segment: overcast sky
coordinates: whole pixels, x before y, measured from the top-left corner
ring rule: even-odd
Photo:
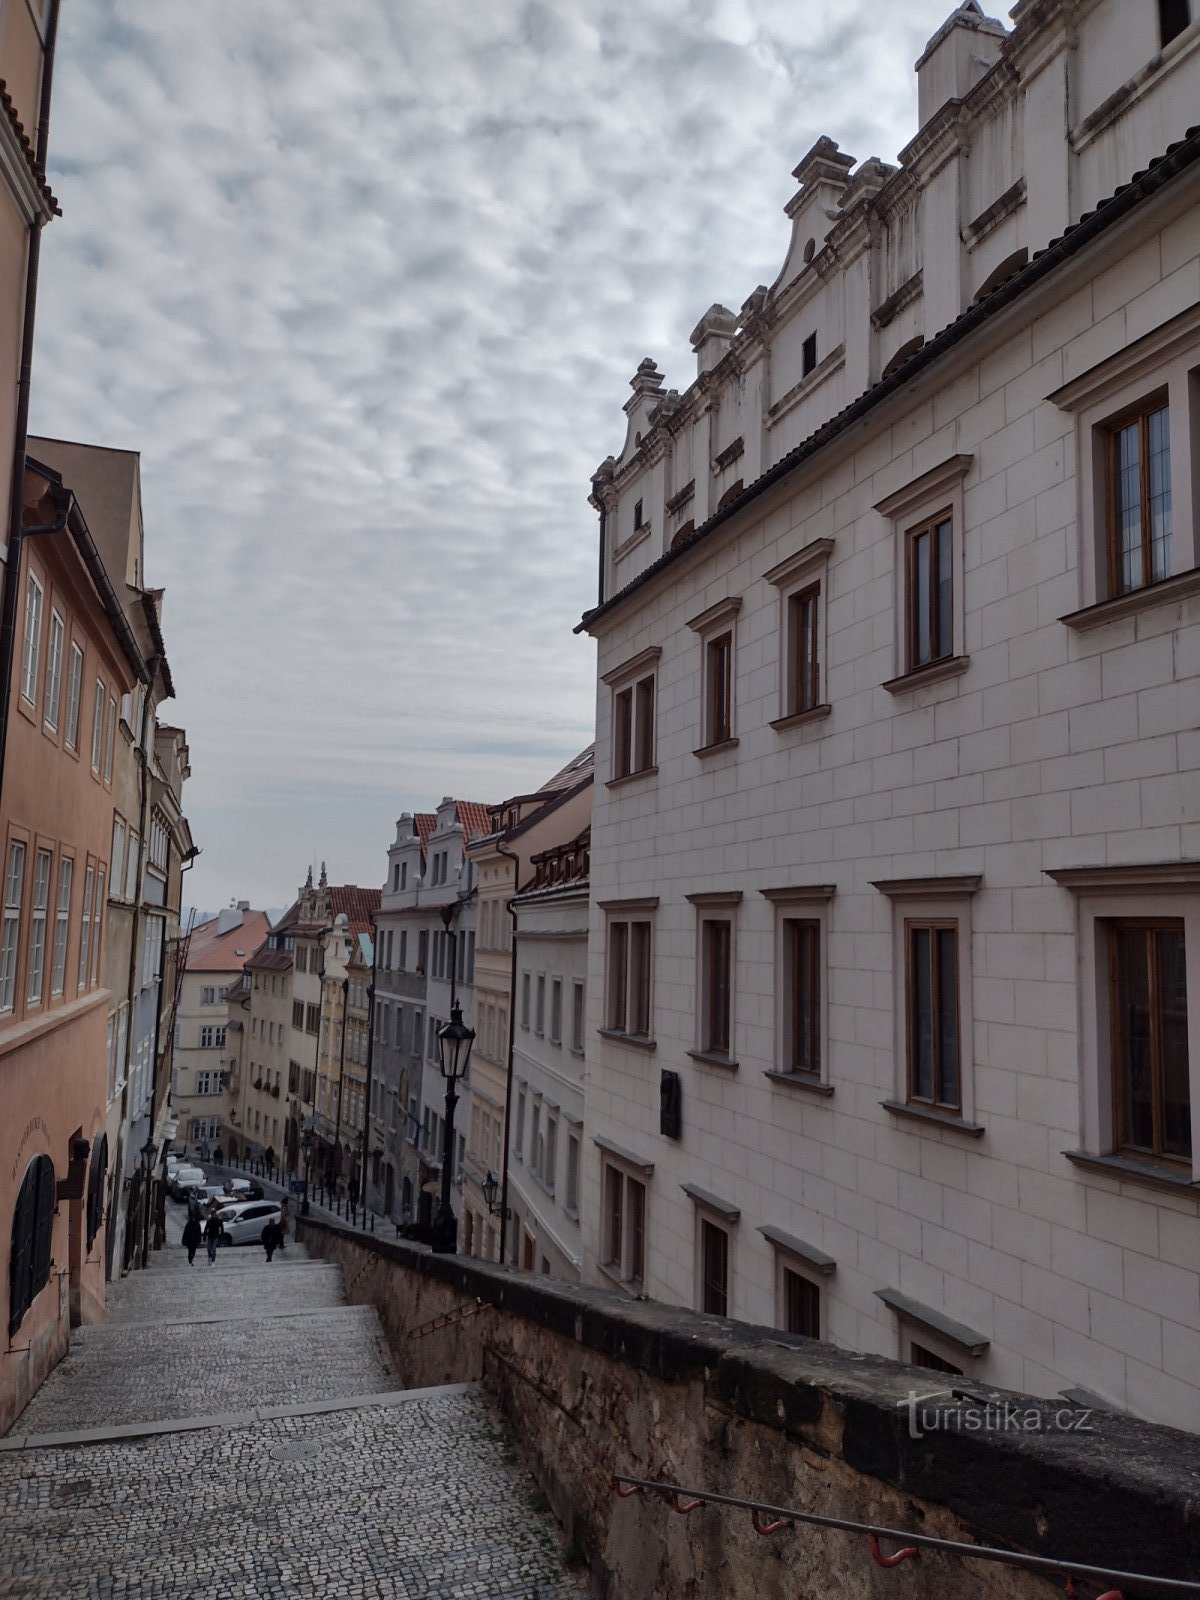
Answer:
[[[380,884],[397,815],[451,795],[490,802],[539,784],[592,738],[594,645],[570,631],[595,596],[596,519],[586,500],[592,470],[621,445],[628,380],[646,354],[681,391],[695,373],[687,333],[714,300],[736,308],[783,263],[792,168],[821,133],[855,156],[892,158],[916,129],[915,59],[951,0],[827,4],[809,0],[64,0],[51,125],[49,176],[64,211],[44,240],[34,372],[32,431],[141,451],[148,583],[166,588],[164,631],[178,698],[165,714],[187,727],[193,770],[184,799],[201,855],[186,897],[211,909],[233,897],[286,905],[311,862],[327,859],[332,880]]]

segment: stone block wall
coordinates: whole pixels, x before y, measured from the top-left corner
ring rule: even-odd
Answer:
[[[437,1256],[402,1241],[369,1238],[307,1219],[300,1234],[314,1254],[342,1265],[349,1298],[378,1307],[406,1386],[476,1380],[496,1398],[515,1428],[543,1490],[606,1600],[648,1600],[652,1597],[887,1596],[892,1600],[961,1600],[962,1595],[1044,1600],[1062,1587],[1025,1571],[934,1552],[888,1572],[873,1565],[865,1536],[798,1525],[767,1538],[754,1532],[749,1512],[708,1505],[678,1516],[659,1495],[618,1499],[610,1482],[616,1472],[822,1514],[1123,1570],[1193,1577],[1199,1565],[1193,1501],[1200,1447],[1193,1436],[1108,1413],[1090,1417],[1090,1433],[1047,1429],[1057,1407],[1010,1394],[998,1396],[1039,1417],[1041,1430],[910,1434],[908,1396],[934,1392],[954,1379],[739,1323],[457,1257]],[[466,1308],[470,1313],[437,1330],[422,1331],[432,1320]]]

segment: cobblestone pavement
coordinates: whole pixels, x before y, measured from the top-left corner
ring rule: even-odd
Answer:
[[[327,1596],[342,1600],[576,1600],[587,1591],[563,1563],[557,1532],[488,1399],[468,1386],[398,1394],[373,1310],[327,1305],[338,1273],[290,1246],[285,1263],[266,1264],[260,1251],[223,1252],[214,1268],[169,1249],[146,1271],[112,1286],[114,1323],[78,1332],[70,1353],[15,1425],[10,1447],[32,1434],[111,1423],[194,1421],[186,1430],[72,1444],[0,1448],[0,1596],[74,1600],[144,1597],[148,1600],[314,1600]],[[253,1410],[285,1403],[301,1414],[262,1419]]]

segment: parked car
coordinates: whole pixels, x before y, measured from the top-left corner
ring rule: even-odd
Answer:
[[[207,1180],[204,1171],[198,1167],[180,1166],[176,1170],[169,1184],[170,1194],[177,1200],[183,1200],[192,1189],[204,1186]]]
[[[217,1213],[222,1225],[221,1244],[260,1243],[263,1228],[271,1221],[279,1222],[281,1218],[281,1208],[277,1202],[265,1201],[253,1201],[231,1205]]]
[[[241,1200],[264,1200],[265,1194],[262,1186],[256,1179],[239,1177],[226,1180],[224,1187],[225,1194],[232,1199]]]

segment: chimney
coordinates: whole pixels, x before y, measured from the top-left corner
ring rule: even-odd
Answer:
[[[247,900],[239,900],[237,903],[237,909],[245,914],[250,911],[250,902]]]
[[[933,35],[916,64],[918,80],[918,122],[921,129],[950,101],[961,100],[999,59],[1008,35],[1002,23],[985,15],[977,0],[965,0]]]
[[[218,914],[218,935],[223,936],[241,925],[243,920],[242,911],[237,907],[231,907],[221,910]]]

